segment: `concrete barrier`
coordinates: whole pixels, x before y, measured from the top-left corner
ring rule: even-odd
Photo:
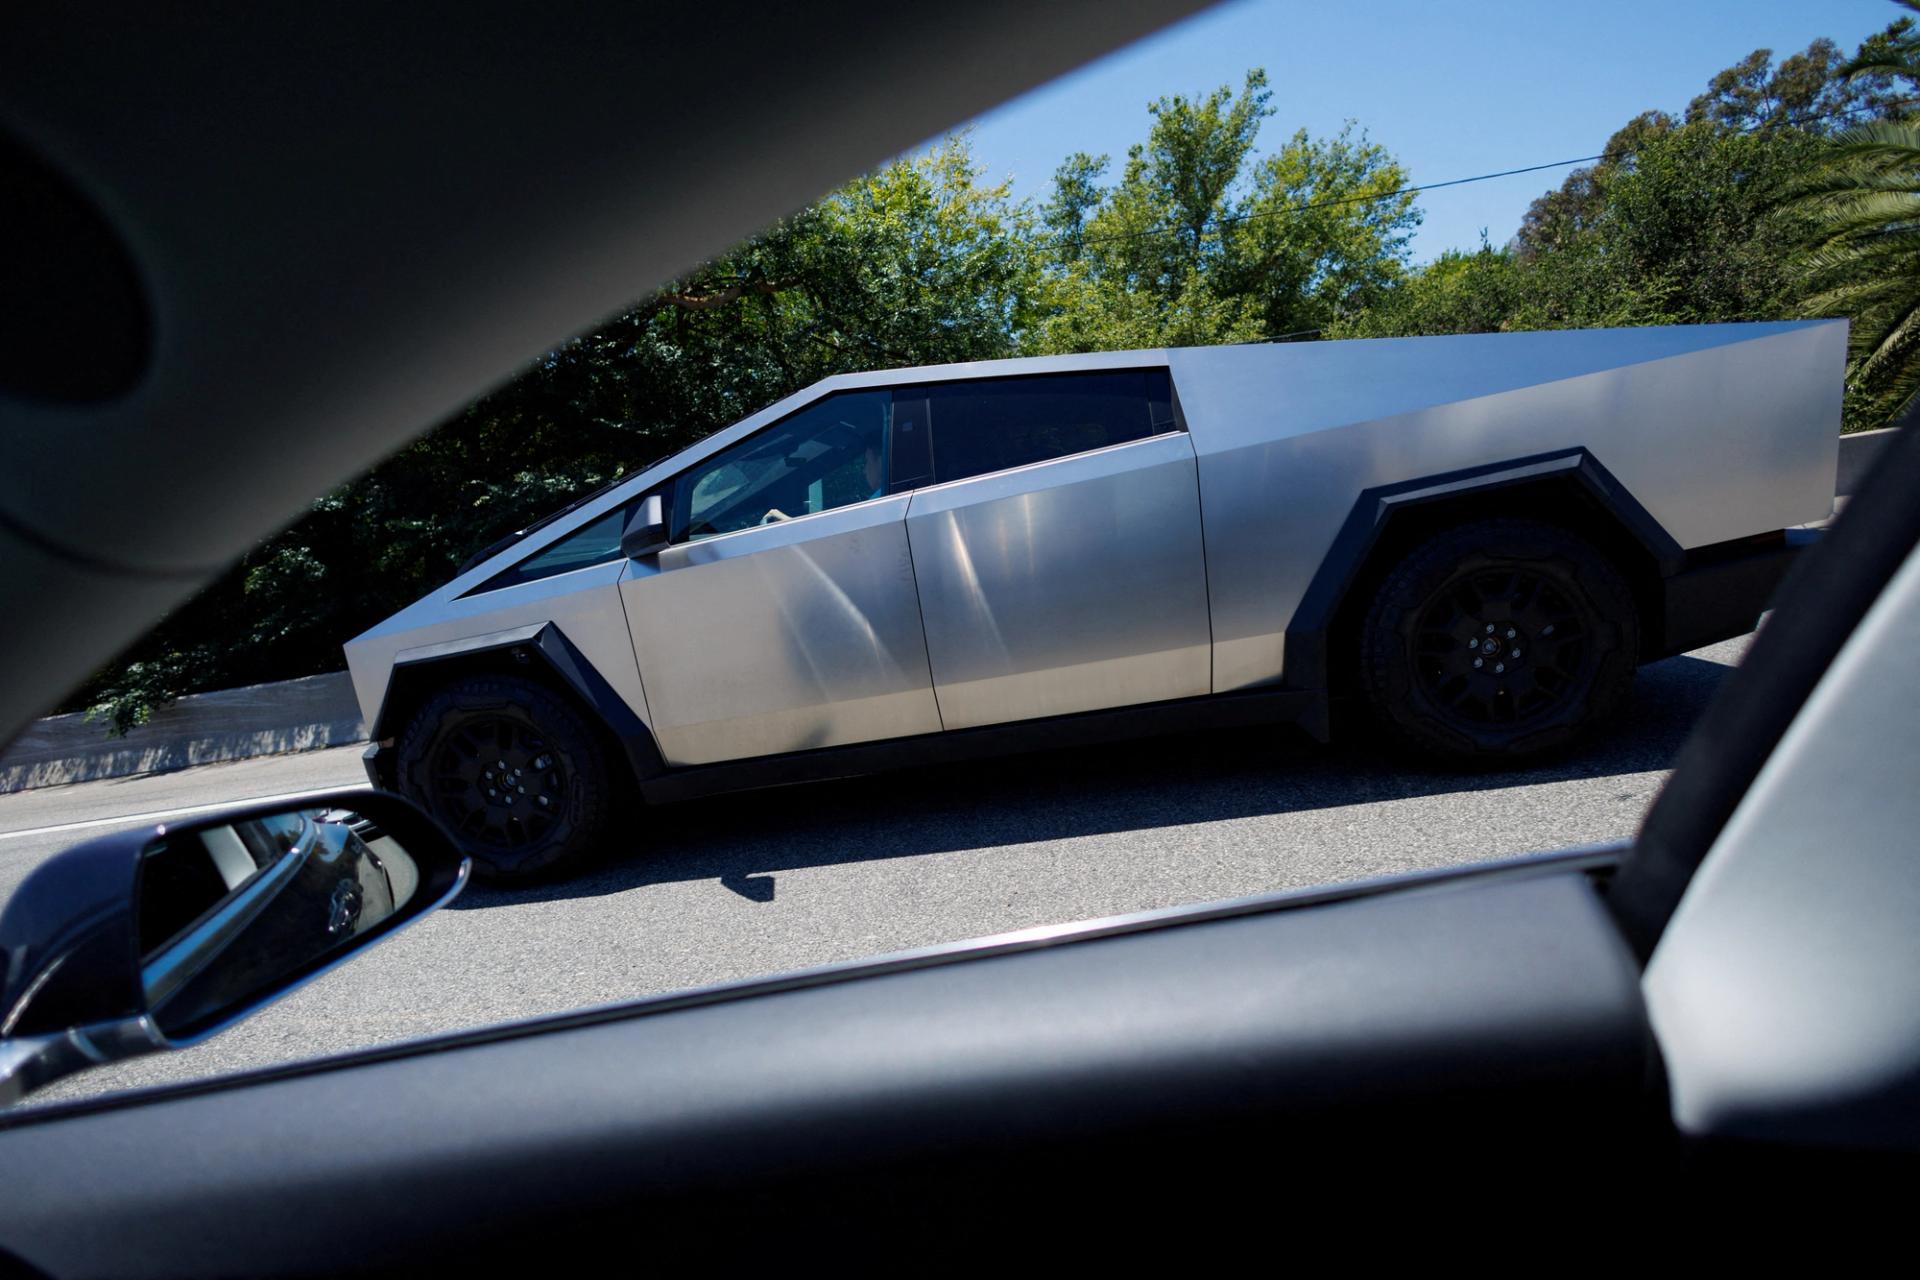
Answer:
[[[31,726],[0,756],[0,793],[50,785],[173,770],[200,764],[363,742],[367,736],[347,674],[342,672],[182,698],[157,712],[147,724],[121,738],[108,737],[104,724],[87,722],[78,714],[50,717]],[[1835,495],[1843,499],[1851,495],[1899,428],[1841,436]]]
[[[1848,497],[1856,493],[1861,480],[1877,461],[1899,428],[1895,427],[1874,431],[1849,434],[1841,437],[1836,482],[1836,496]]]
[[[26,728],[0,757],[0,793],[60,784],[167,771],[214,762],[342,745],[365,740],[365,730],[347,673],[342,672],[185,697],[155,712],[148,723],[119,738],[109,737],[105,723],[88,721],[78,713],[45,718]]]

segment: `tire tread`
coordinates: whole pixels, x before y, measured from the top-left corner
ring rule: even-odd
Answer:
[[[1405,751],[1465,767],[1495,767],[1525,762],[1567,747],[1616,714],[1628,699],[1636,668],[1639,637],[1637,612],[1630,586],[1610,560],[1577,533],[1543,521],[1514,517],[1499,517],[1465,523],[1435,534],[1392,567],[1374,596],[1361,629],[1359,663],[1361,691],[1375,722]],[[1407,612],[1424,609],[1432,594],[1471,557],[1546,563],[1558,561],[1570,566],[1573,582],[1614,633],[1574,718],[1534,730],[1474,736],[1443,723],[1414,704],[1412,673],[1398,629]]]
[[[569,700],[538,682],[500,675],[474,675],[452,680],[425,699],[397,740],[396,777],[402,792],[440,818],[422,773],[440,736],[459,718],[483,712],[516,711],[537,728],[569,762],[569,818],[552,836],[511,858],[494,849],[468,846],[456,832],[450,832],[473,859],[477,877],[494,882],[524,882],[576,866],[599,846],[612,807],[611,778],[605,753],[596,735]]]

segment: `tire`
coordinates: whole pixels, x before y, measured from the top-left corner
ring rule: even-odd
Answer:
[[[1391,568],[1371,603],[1361,634],[1360,674],[1363,696],[1373,716],[1404,746],[1457,765],[1482,766],[1521,762],[1566,747],[1619,710],[1628,696],[1639,653],[1639,623],[1632,593],[1622,574],[1593,546],[1565,529],[1532,519],[1500,518],[1467,524],[1436,535]]]
[[[507,676],[475,676],[445,685],[420,707],[397,743],[397,775],[401,790],[435,816],[473,860],[477,877],[496,882],[528,880],[580,862],[600,843],[611,806],[611,780],[606,753],[590,725],[568,699],[539,684]]]

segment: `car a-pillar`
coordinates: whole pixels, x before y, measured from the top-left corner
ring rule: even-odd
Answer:
[[[1479,767],[1532,760],[1578,740],[1624,705],[1637,664],[1659,652],[1663,581],[1685,561],[1680,547],[1589,453],[1577,448],[1370,489],[1360,494],[1286,633],[1286,685],[1331,692],[1336,735],[1382,732],[1393,743],[1450,764]]]
[[[426,807],[473,859],[477,875],[496,882],[525,881],[579,868],[615,835],[635,829],[623,819],[640,805],[639,783],[664,767],[645,725],[555,626],[548,624],[472,648],[397,664],[374,729],[368,770],[376,785],[391,787]]]

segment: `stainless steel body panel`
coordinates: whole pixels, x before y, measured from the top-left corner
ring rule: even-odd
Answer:
[[[1211,688],[1207,587],[1194,454],[1186,435],[1173,433],[914,492],[907,523],[940,716],[948,730],[1206,694]]]
[[[839,391],[1012,375],[1166,366],[1165,351],[1145,350],[970,362],[835,375],[800,390],[650,466],[582,507],[492,555],[347,643],[345,647],[359,703],[369,724],[377,713],[391,677],[392,655],[400,649],[455,637],[460,628],[446,629],[441,623],[488,613],[498,601],[502,616],[473,626],[476,631],[504,630],[534,619],[521,605],[526,596],[505,597],[505,592],[464,595],[510,566],[538,552],[701,461],[815,401]],[[638,688],[638,675],[624,682],[603,671],[623,695],[644,722],[651,720]],[[591,588],[600,582],[567,575],[568,584]],[[394,633],[417,629],[425,638],[393,640]],[[617,564],[576,571],[582,575],[621,568]]]
[[[939,705],[946,728],[1271,684],[1282,674],[1285,630],[1361,491],[1561,449],[1586,448],[1683,547],[1692,548],[1821,519],[1832,509],[1846,327],[1840,320],[1220,347],[1075,355],[879,371],[829,378],[697,443],[483,562],[347,644],[357,695],[371,720],[401,652],[532,623],[554,621],[650,726],[668,698],[686,762],[939,730],[925,648],[953,686]],[[982,377],[1169,366],[1196,461],[1205,564],[1132,533],[1100,574],[1021,577],[1020,554],[1090,564],[1097,552],[1076,540],[1100,518],[1135,528],[1101,498],[1022,488],[1048,469],[1102,473],[1096,452],[944,486],[1007,496],[992,514],[965,515],[941,486],[916,491],[906,524],[891,517],[906,495],[668,550],[661,565],[697,555],[746,562],[723,570],[744,583],[764,572],[789,594],[727,603],[690,591],[670,609],[697,607],[772,628],[774,657],[752,654],[747,633],[709,634],[704,645],[755,662],[693,692],[651,663],[641,630],[669,621],[649,614],[629,638],[616,583],[631,571],[630,603],[648,595],[655,568],[616,561],[496,591],[465,595],[497,574],[733,443],[833,392]],[[790,549],[758,566],[740,548],[788,549],[817,521],[876,521],[860,532],[890,541],[869,577]],[[1202,590],[1211,632],[1211,680],[1197,685],[1186,602]],[[927,637],[888,584],[917,570],[931,608]],[[742,685],[763,680],[781,705],[755,730]],[[1092,625],[1118,598],[1136,635],[1121,638]],[[1053,618],[1053,632],[1025,635],[998,657],[1021,617]],[[984,563],[1000,565],[991,595],[966,582]],[[1189,586],[1177,589],[1162,571],[1193,563]],[[1163,437],[1110,450],[1169,448]],[[848,692],[848,706],[830,705],[827,688]]]
[[[623,700],[645,720],[647,706],[617,586],[627,562],[617,560],[477,595],[444,600],[431,596],[356,638],[346,648],[349,668],[366,723],[371,727],[386,693],[394,664],[416,656],[416,651],[477,636],[551,622],[559,628]]]
[[[1210,572],[1216,692],[1274,683],[1281,677],[1285,628],[1359,494],[1367,488],[1564,448],[1586,447],[1683,547],[1696,547],[1820,519],[1831,512],[1845,340],[1843,321],[1484,335],[1184,349],[1168,352],[1175,384],[1198,457]]]
[[[904,522],[909,499],[903,494],[669,547],[656,557],[632,562],[619,587],[647,688],[651,730],[668,764],[690,765],[940,731]]]

